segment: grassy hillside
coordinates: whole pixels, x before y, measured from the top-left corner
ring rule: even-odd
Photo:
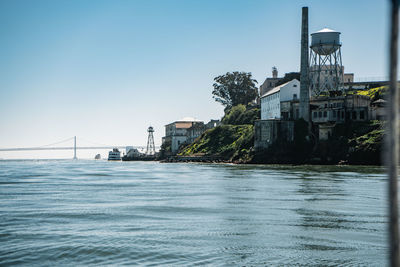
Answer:
[[[345,162],[351,164],[356,164],[381,165],[381,152],[383,144],[384,130],[384,123],[379,121],[371,121],[369,122],[356,122],[336,125],[334,129],[333,134],[329,140],[320,142],[317,150],[315,156],[320,158],[324,161],[332,163]]]
[[[375,164],[377,165],[382,163],[381,154],[384,142],[384,123],[377,121],[373,121],[368,124],[371,128],[368,132],[355,136],[348,141],[349,147],[349,152],[348,159],[349,163],[356,164]]]
[[[387,92],[388,88],[387,86],[383,86],[379,87],[373,88],[366,90],[359,90],[355,92],[355,94],[360,95],[364,95],[370,97],[372,101],[374,101],[381,98],[384,98]]]
[[[221,125],[205,132],[191,144],[184,148],[179,155],[183,156],[196,155],[209,155],[218,156],[226,160],[238,160],[242,157],[246,157],[248,154],[250,149],[253,145],[254,139],[254,132],[253,125]]]
[[[260,119],[260,109],[256,108],[247,108],[243,105],[238,105],[233,107],[224,115],[224,116],[221,121],[222,124],[227,125],[254,125],[255,120]]]
[[[227,161],[244,162],[248,161],[250,158],[250,150],[254,142],[254,121],[260,118],[260,110],[256,108],[247,107],[243,105],[237,105],[226,111],[226,113],[222,119],[222,125],[206,131],[191,144],[182,149],[179,155],[182,156],[212,156],[219,157]]]

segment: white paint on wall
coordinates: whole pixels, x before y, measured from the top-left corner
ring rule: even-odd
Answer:
[[[297,79],[293,79],[293,80],[281,85],[274,88],[261,97],[261,120],[274,119],[281,119],[281,114],[280,103],[284,101],[289,101],[297,99],[299,97],[300,89],[300,83]]]

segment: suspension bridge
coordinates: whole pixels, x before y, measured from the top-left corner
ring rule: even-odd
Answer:
[[[84,140],[85,141],[89,143],[96,144],[92,146],[77,146],[77,140],[76,136],[75,136],[57,142],[45,145],[34,147],[26,147],[4,148],[0,148],[0,152],[13,151],[28,151],[51,150],[73,150],[74,154],[72,158],[77,159],[77,150],[81,150],[114,149],[112,148],[124,149],[128,146],[114,146],[103,144],[95,143],[90,141]],[[71,146],[56,146],[64,143],[69,142],[73,140],[73,145]],[[146,149],[146,146],[129,146],[135,148],[139,150],[143,150]]]

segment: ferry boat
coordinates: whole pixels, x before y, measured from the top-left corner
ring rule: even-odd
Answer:
[[[117,161],[121,160],[120,151],[116,148],[115,148],[111,151],[109,151],[108,160],[111,161],[111,160],[113,161]]]

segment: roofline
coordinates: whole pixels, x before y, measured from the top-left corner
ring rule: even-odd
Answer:
[[[299,82],[300,82],[300,81],[296,79],[293,79],[285,83],[280,85],[273,88],[269,91],[260,97],[261,98],[263,98],[267,96],[272,95],[279,92],[281,90],[271,93],[269,92],[273,91],[276,88],[280,88],[295,80]]]
[[[187,123],[200,122],[204,123],[204,121],[175,121],[173,122],[165,125],[163,126],[168,126],[172,124],[179,123]]]

